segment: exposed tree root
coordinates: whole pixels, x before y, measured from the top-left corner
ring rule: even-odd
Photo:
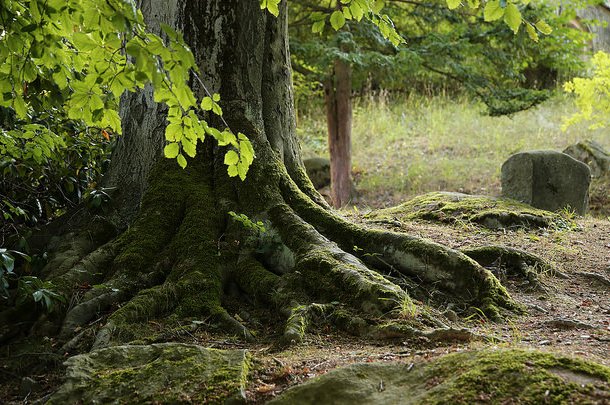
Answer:
[[[604,276],[604,275],[596,273],[590,272],[575,272],[572,274],[575,274],[589,279],[594,280],[607,287],[610,287],[610,278]]]
[[[285,199],[305,221],[314,225],[319,232],[339,244],[340,248],[357,256],[366,263],[385,272],[403,274],[418,281],[427,288],[437,289],[444,293],[447,299],[457,301],[465,301],[481,309],[491,318],[499,318],[499,309],[520,310],[520,306],[514,302],[493,274],[462,253],[427,240],[397,233],[366,228],[352,224],[330,212],[309,203],[306,197],[289,180],[282,183],[282,191]]]
[[[130,341],[155,342],[163,340],[167,333],[155,331],[150,322],[163,317],[163,324],[171,329],[197,328],[204,324],[249,341],[254,337],[247,327],[224,308],[223,300],[229,285],[251,304],[268,308],[285,321],[279,340],[283,345],[301,342],[311,325],[326,324],[356,335],[377,339],[409,338],[461,341],[475,338],[470,332],[451,326],[454,322],[413,297],[432,305],[470,306],[480,309],[490,318],[499,318],[501,311],[522,309],[511,298],[493,274],[466,255],[430,241],[398,233],[365,228],[347,222],[307,196],[286,176],[277,175],[282,187],[262,204],[251,204],[247,213],[266,219],[269,234],[256,236],[272,239],[254,249],[247,243],[232,243],[252,236],[238,224],[226,224],[225,200],[220,211],[205,167],[190,166],[184,173],[161,163],[143,200],[140,213],[133,225],[118,238],[84,255],[68,269],[64,268],[52,278],[72,304],[65,311],[59,337],[67,351],[92,340],[94,348]],[[84,292],[76,285],[99,285]],[[104,321],[91,327],[87,324],[95,319]]]
[[[519,249],[503,246],[497,246],[492,245],[467,249],[461,249],[462,252],[476,261],[481,265],[492,270],[498,277],[503,278],[507,275],[515,275],[524,278],[532,288],[542,290],[546,289],[539,277],[540,274],[545,274],[554,275],[556,272],[554,266],[544,259],[538,256]]]

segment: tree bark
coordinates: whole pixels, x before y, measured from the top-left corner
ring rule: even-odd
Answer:
[[[327,81],[325,87],[325,98],[328,132],[328,142],[330,155],[331,177],[331,197],[333,206],[337,208],[344,206],[350,201],[352,192],[351,169],[351,141],[352,119],[351,90],[351,66],[340,58],[334,61],[333,74]]]
[[[430,327],[450,331],[438,311],[428,308],[418,312],[410,294],[431,302],[434,295],[443,305],[451,301],[466,307],[471,305],[495,318],[501,309],[518,308],[494,276],[465,255],[429,241],[351,224],[330,210],[312,186],[303,169],[295,131],[286,23],[286,1],[281,2],[279,19],[260,9],[258,1],[224,0],[201,2],[174,0],[157,9],[147,2],[141,4],[149,21],[166,20],[184,33],[184,37],[193,51],[208,91],[220,93],[224,116],[232,131],[247,134],[257,155],[244,182],[227,176],[223,149],[208,139],[184,171],[172,160],[161,158],[164,120],[161,108],[150,103],[146,93],[131,96],[124,108],[125,135],[114,154],[109,184],[117,186],[119,219],[128,225],[118,238],[108,231],[92,237],[91,226],[62,235],[50,250],[51,260],[43,272],[70,304],[46,317],[32,301],[0,312],[0,343],[22,334],[56,335],[63,344],[61,351],[81,351],[123,342],[149,342],[166,340],[165,334],[153,331],[152,319],[176,327],[203,319],[247,340],[254,338],[247,327],[225,309],[224,299],[230,290],[241,296],[239,303],[255,302],[283,320],[282,343],[300,342],[311,321],[328,322],[353,334],[372,336],[430,336]],[[337,117],[349,116],[349,67],[336,65],[338,81],[335,86]],[[229,210],[249,216],[249,220],[230,220]],[[344,136],[351,123],[343,121],[339,133]],[[210,123],[220,128],[224,123],[208,116]],[[379,319],[393,320],[392,327]],[[342,139],[349,151],[349,137]],[[192,86],[204,95],[196,81]]]

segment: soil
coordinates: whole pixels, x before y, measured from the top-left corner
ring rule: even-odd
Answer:
[[[257,404],[266,402],[286,389],[337,367],[357,362],[404,362],[410,367],[448,353],[489,346],[530,348],[581,357],[610,367],[610,219],[576,219],[578,226],[577,230],[543,229],[532,231],[517,229],[493,231],[469,224],[446,225],[424,222],[394,223],[389,229],[425,237],[458,249],[487,245],[501,245],[518,248],[538,255],[552,262],[558,272],[539,275],[545,290],[532,289],[524,280],[498,275],[513,297],[527,307],[527,314],[512,317],[500,323],[489,322],[483,315],[461,320],[463,324],[485,339],[464,344],[437,344],[421,339],[414,341],[372,341],[345,335],[329,327],[323,326],[308,333],[304,342],[296,346],[285,349],[276,346],[277,337],[272,334],[281,323],[274,313],[257,313],[255,308],[244,308],[244,302],[226,303],[246,324],[258,333],[258,344],[247,344],[228,336],[199,330],[185,335],[175,336],[170,340],[192,343],[219,348],[247,348],[254,357],[254,366],[247,392],[248,402]],[[31,376],[38,388],[26,397],[20,386],[24,384],[22,376],[12,376],[0,363],[0,403],[28,403],[44,397],[54,390],[61,381],[62,369],[49,373],[39,373]],[[364,212],[345,212],[351,220],[365,222]]]

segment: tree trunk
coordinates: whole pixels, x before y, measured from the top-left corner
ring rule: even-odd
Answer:
[[[349,63],[337,58],[334,63],[333,74],[327,81],[325,85],[325,100],[328,130],[328,142],[330,155],[331,177],[331,195],[333,206],[337,208],[344,206],[350,201],[352,192],[351,171],[351,140],[352,118],[351,91],[351,69]]]
[[[257,155],[245,181],[228,177],[223,160],[225,150],[208,139],[183,171],[174,161],[161,158],[164,119],[145,93],[131,97],[124,106],[125,135],[115,152],[109,181],[118,191],[117,210],[119,236],[98,225],[100,219],[59,236],[49,248],[51,259],[43,273],[71,305],[44,316],[32,301],[0,312],[0,342],[25,334],[56,335],[61,354],[124,342],[150,342],[166,340],[174,336],[154,329],[160,322],[167,328],[213,324],[225,332],[252,340],[249,328],[225,309],[226,298],[237,296],[239,305],[254,305],[283,320],[282,342],[300,341],[311,321],[328,322],[351,333],[370,336],[444,336],[448,321],[432,309],[418,310],[409,294],[433,304],[457,303],[465,307],[472,305],[494,317],[500,308],[518,308],[494,276],[465,255],[426,240],[354,225],[333,213],[314,190],[303,168],[296,139],[284,0],[279,19],[259,9],[259,2],[234,0],[200,1],[174,0],[153,8],[147,1],[141,6],[150,22],[166,19],[182,31],[197,60],[208,90],[220,93],[225,118],[232,131],[248,134]],[[343,79],[336,84],[338,118],[349,114],[349,89]],[[349,78],[349,71],[338,64],[336,77]],[[229,210],[250,217],[232,221]]]

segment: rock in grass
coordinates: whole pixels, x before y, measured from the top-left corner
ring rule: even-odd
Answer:
[[[592,177],[599,177],[610,171],[610,154],[597,142],[590,140],[585,140],[569,146],[562,152],[590,166]]]
[[[275,405],[286,404],[294,405],[307,404],[472,404],[477,403],[510,404],[564,404],[605,403],[610,400],[610,368],[587,361],[534,351],[514,350],[487,350],[448,355],[430,362],[412,365],[403,363],[375,363],[357,364],[335,370],[289,390],[270,403]]]
[[[307,174],[311,180],[313,184],[316,189],[320,189],[324,187],[329,186],[331,181],[330,172],[330,160],[326,158],[319,157],[304,159],[304,164]]]
[[[107,404],[181,403],[245,403],[245,387],[249,363],[249,359],[245,350],[221,350],[206,348],[200,346],[174,343],[162,343],[164,344],[115,346],[72,357],[66,361],[67,371],[66,381],[50,399],[48,404],[102,403]]]
[[[574,210],[577,214],[582,215],[586,214],[588,203],[588,192],[591,176],[589,166],[565,154],[554,151],[528,151],[512,155],[504,163],[501,170],[502,192],[503,197],[513,199],[545,210],[554,211],[566,208]]]

